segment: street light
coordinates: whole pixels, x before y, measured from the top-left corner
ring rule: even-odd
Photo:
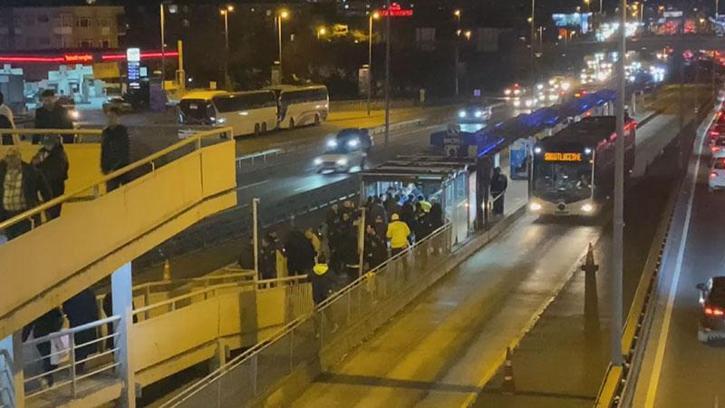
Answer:
[[[278,56],[280,76],[280,81],[282,82],[283,75],[282,58],[282,20],[289,18],[289,13],[287,10],[283,9],[277,13],[276,20],[277,20],[278,42],[278,51],[279,55]]]
[[[220,9],[220,15],[224,17],[224,25],[225,47],[224,72],[225,89],[231,90],[231,82],[229,74],[229,28],[228,19],[229,13],[234,11],[234,5],[228,5],[224,8]]]
[[[472,32],[470,30],[466,30],[464,33],[464,37],[465,36],[467,40],[470,40],[472,35]]]
[[[369,15],[369,28],[368,35],[369,39],[368,50],[368,67],[367,90],[367,113],[369,117],[371,114],[371,106],[372,84],[372,56],[373,34],[373,21],[380,17],[380,14],[377,10]]]
[[[317,39],[319,40],[321,36],[323,36],[327,34],[327,31],[325,27],[319,27],[317,31]]]

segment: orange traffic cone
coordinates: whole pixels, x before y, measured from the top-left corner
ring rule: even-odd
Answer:
[[[501,389],[504,394],[514,394],[515,392],[514,372],[513,371],[512,355],[510,347],[507,347],[506,354],[506,359],[504,364],[503,379],[503,383]]]

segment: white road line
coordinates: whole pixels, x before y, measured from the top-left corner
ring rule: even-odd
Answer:
[[[653,408],[655,405],[659,383],[661,375],[663,360],[669,334],[674,302],[679,282],[686,245],[689,232],[695,189],[697,182],[704,143],[704,137],[701,137],[699,141],[698,156],[695,169],[689,190],[689,195],[686,216],[682,234],[679,245],[673,278],[668,296],[665,312],[662,329],[659,334],[656,352],[654,359],[654,364],[646,396],[645,405],[646,408]],[[716,116],[713,117],[705,129],[704,135],[712,124]],[[722,108],[722,104],[719,105],[718,112]]]
[[[271,180],[267,179],[265,180],[264,180],[246,185],[239,187],[235,190],[240,191],[254,187],[268,183]]]

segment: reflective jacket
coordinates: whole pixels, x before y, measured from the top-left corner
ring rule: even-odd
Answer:
[[[406,248],[408,245],[408,237],[411,232],[408,226],[404,221],[397,220],[389,223],[387,232],[386,236],[390,241],[391,248],[394,249]]]

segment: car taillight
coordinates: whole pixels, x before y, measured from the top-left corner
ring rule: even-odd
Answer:
[[[713,178],[717,177],[717,173],[713,171],[713,172],[710,173],[710,178]]]
[[[711,148],[712,152],[718,152],[721,148],[717,146],[714,146]]]
[[[709,316],[721,316],[725,315],[725,313],[723,310],[718,308],[706,307],[705,310],[705,314]]]
[[[715,137],[719,135],[719,132],[717,131],[710,131],[709,134],[711,137]]]

